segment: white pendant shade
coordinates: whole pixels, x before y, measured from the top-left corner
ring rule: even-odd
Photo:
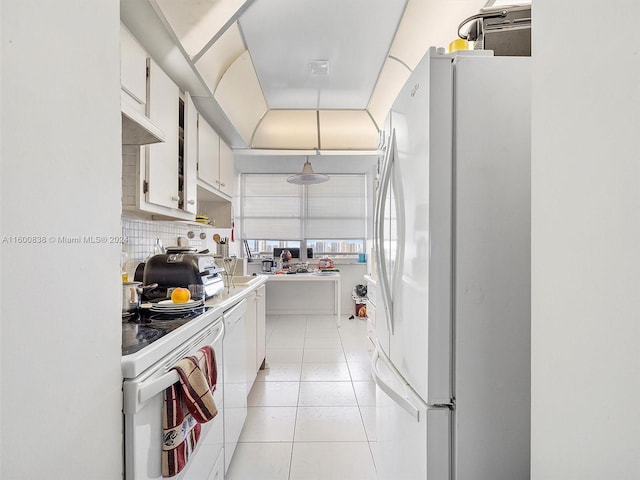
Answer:
[[[287,182],[301,185],[322,183],[323,182],[328,181],[330,177],[328,175],[320,174],[315,173],[312,168],[311,164],[308,159],[307,159],[300,174],[290,176],[287,178]]]

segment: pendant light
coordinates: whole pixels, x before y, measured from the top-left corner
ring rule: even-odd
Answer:
[[[311,164],[308,157],[300,174],[290,176],[287,178],[287,182],[300,185],[315,184],[321,183],[329,180],[331,178],[327,175],[315,173],[312,168]]]

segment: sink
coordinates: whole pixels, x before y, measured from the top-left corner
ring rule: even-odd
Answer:
[[[245,285],[250,283],[253,281],[258,279],[258,277],[256,276],[233,276],[233,282],[237,285]]]

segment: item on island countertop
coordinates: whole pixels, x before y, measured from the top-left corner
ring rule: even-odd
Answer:
[[[291,260],[292,256],[291,252],[288,250],[283,250],[281,253],[280,257],[282,261],[287,261]]]
[[[319,260],[318,269],[322,270],[327,269],[331,269],[334,267],[334,263],[332,259],[328,257],[324,257]]]
[[[273,267],[275,267],[275,263],[273,259],[274,258],[263,258],[261,262],[261,269],[262,273],[272,273]]]

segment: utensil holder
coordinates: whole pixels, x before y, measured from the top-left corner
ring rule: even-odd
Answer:
[[[217,256],[224,258],[228,258],[229,254],[228,256],[229,251],[228,244],[217,244],[216,247],[216,252]]]

